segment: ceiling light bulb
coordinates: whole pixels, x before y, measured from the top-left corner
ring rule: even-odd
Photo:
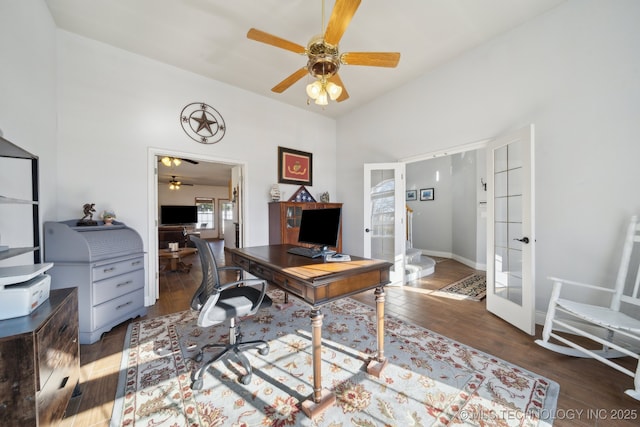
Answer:
[[[164,165],[168,167],[171,166],[171,158],[169,157],[163,157],[161,160],[161,161]]]
[[[327,92],[324,90],[322,90],[317,98],[315,102],[318,105],[324,106],[328,105]]]
[[[337,85],[332,82],[328,82],[326,86],[326,90],[328,93],[331,100],[335,100],[341,95],[342,91],[342,87],[341,87]]]
[[[307,84],[306,91],[309,97],[313,99],[317,99],[320,94],[322,90],[322,86],[319,80],[317,80],[312,83],[308,85]]]
[[[173,158],[173,164],[174,162],[175,166],[179,166],[181,164],[181,160],[177,158]]]

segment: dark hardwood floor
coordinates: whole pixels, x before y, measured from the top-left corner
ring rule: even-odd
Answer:
[[[541,327],[537,328],[536,337],[531,337],[486,311],[485,302],[451,299],[432,294],[434,290],[472,274],[474,270],[454,260],[439,259],[434,274],[401,287],[386,287],[386,314],[396,316],[547,377],[561,384],[555,426],[640,426],[640,403],[624,394],[624,390],[633,386],[633,379],[595,360],[571,358],[551,352],[536,345],[533,339],[540,337]],[[129,321],[125,322],[106,334],[95,344],[81,346],[81,395],[72,399],[62,426],[108,426],[117,385],[124,339]],[[200,283],[201,276],[198,255],[192,255],[184,261],[194,263],[190,273],[160,273],[160,299],[148,311],[146,317],[150,318],[188,309],[192,294]],[[355,296],[358,301],[374,306],[374,299],[372,291]],[[224,260],[223,242],[215,242],[217,260]],[[627,368],[635,370],[634,361],[629,358]]]

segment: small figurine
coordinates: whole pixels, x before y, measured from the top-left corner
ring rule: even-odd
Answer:
[[[110,226],[116,218],[115,212],[110,210],[106,210],[102,212],[101,216],[104,222],[105,227],[106,226]]]
[[[96,226],[97,222],[93,220],[93,214],[96,210],[95,209],[95,203],[85,203],[83,206],[83,210],[84,216],[77,222],[76,226]]]
[[[320,195],[320,201],[324,203],[329,203],[330,201],[330,196],[328,192],[325,192]]]
[[[278,184],[273,184],[270,191],[270,194],[273,202],[276,202],[280,200],[281,196],[281,193]]]

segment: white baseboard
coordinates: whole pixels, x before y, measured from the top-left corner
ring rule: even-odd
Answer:
[[[423,249],[420,249],[423,255],[428,256],[432,256],[453,259],[469,267],[477,270],[486,271],[486,264],[471,260],[465,258],[449,252],[431,251]]]

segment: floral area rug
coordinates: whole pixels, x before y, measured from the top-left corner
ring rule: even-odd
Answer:
[[[122,356],[122,365],[111,426],[277,426],[316,426],[341,427],[470,425],[475,426],[551,426],[559,390],[557,383],[420,327],[386,315],[385,355],[389,362],[379,378],[366,374],[366,361],[376,350],[375,310],[349,298],[323,306],[322,375],[323,387],[335,392],[337,403],[312,421],[302,411],[299,404],[312,393],[312,372],[310,308],[292,297],[293,305],[282,310],[272,307],[240,321],[245,340],[266,339],[270,344],[270,353],[262,357],[255,349],[245,352],[254,369],[251,383],[245,387],[237,380],[244,369],[233,360],[215,362],[205,374],[203,390],[191,391],[190,371],[199,365],[192,360],[198,346],[210,342],[228,342],[228,324],[205,329],[196,325],[196,313],[186,311],[130,324]],[[282,301],[282,291],[269,291],[274,301]]]
[[[486,295],[486,276],[483,274],[473,274],[465,278],[442,288],[435,292],[434,295],[452,296],[461,299],[468,299],[476,301],[481,301]]]

